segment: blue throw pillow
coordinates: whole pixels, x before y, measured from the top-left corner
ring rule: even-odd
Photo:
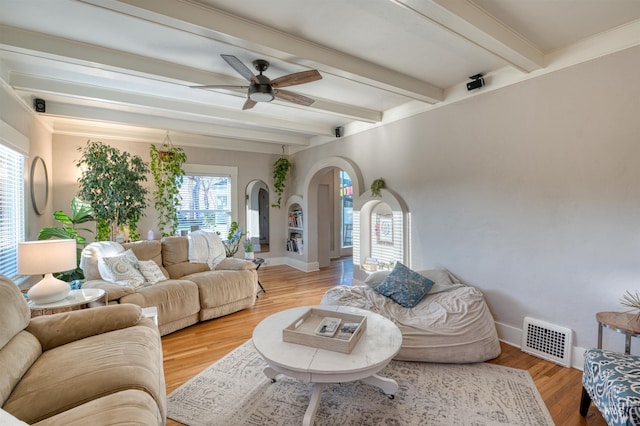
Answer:
[[[411,308],[417,305],[420,301],[427,293],[433,285],[433,281],[408,268],[399,262],[397,262],[392,272],[381,282],[372,288],[377,292],[392,299],[397,303],[406,308]]]

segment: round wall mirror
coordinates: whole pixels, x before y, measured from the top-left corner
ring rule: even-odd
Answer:
[[[269,189],[265,182],[258,180],[253,180],[247,185],[246,194],[246,230],[253,242],[255,252],[265,252],[269,251]]]
[[[34,158],[31,166],[30,175],[30,186],[32,206],[38,215],[43,215],[48,199],[48,175],[46,165],[44,161],[41,157],[38,156]]]

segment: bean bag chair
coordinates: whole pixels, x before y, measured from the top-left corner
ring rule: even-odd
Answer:
[[[435,283],[414,307],[407,308],[377,291],[378,285],[389,275],[391,271],[381,271],[373,273],[363,282],[354,279],[352,286],[337,286],[325,292],[320,305],[345,305],[368,310],[379,314],[393,321],[399,328],[403,336],[402,346],[395,359],[406,361],[413,361],[447,363],[469,363],[482,362],[497,357],[501,351],[493,318],[486,304],[482,292],[475,287],[464,285],[446,270],[436,269],[417,272]]]

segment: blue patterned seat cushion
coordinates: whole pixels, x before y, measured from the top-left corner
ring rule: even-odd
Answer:
[[[412,270],[401,263],[397,262],[392,272],[381,282],[372,288],[377,292],[392,299],[397,303],[406,308],[414,308],[427,293],[433,285],[433,281]]]
[[[585,389],[609,426],[640,425],[640,356],[630,355],[598,349],[590,349],[585,352],[585,360],[582,383]]]

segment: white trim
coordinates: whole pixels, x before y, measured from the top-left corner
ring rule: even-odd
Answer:
[[[18,151],[22,154],[28,157],[29,154],[30,144],[29,138],[25,136],[7,123],[4,120],[0,119],[0,143],[10,148]]]
[[[230,176],[231,180],[231,210],[232,214],[231,221],[238,221],[238,174],[238,167],[234,166],[203,165],[199,164],[185,164],[183,167],[186,175],[195,174],[201,175],[216,176],[224,175],[225,176]]]

